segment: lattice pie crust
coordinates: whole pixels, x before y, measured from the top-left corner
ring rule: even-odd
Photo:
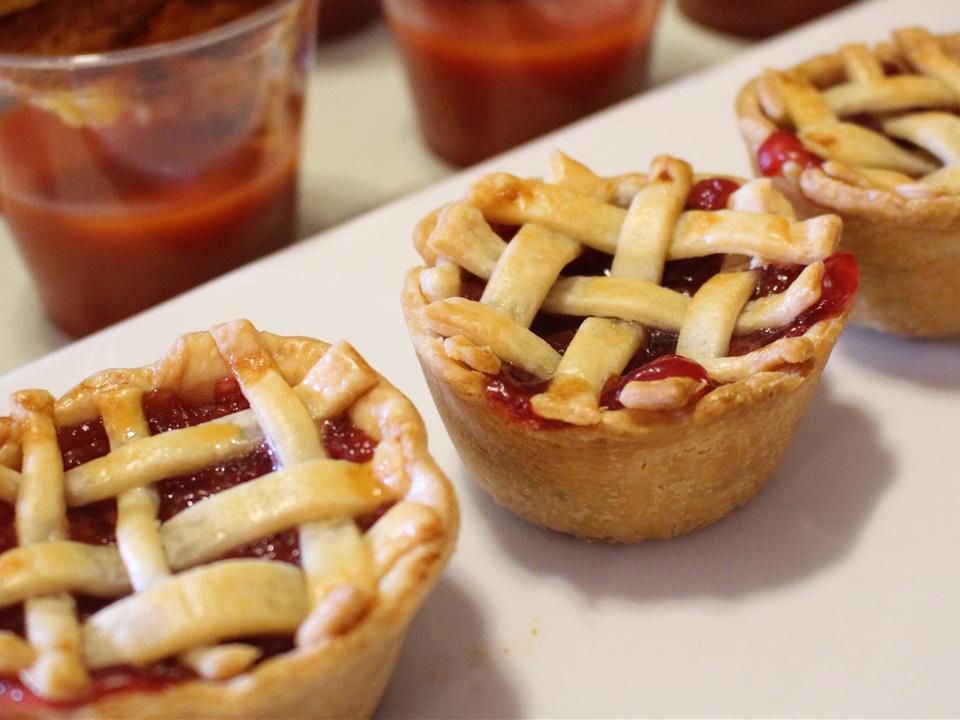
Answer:
[[[629,541],[678,535],[715,521],[755,495],[780,460],[846,317],[819,321],[802,336],[781,339],[745,356],[725,357],[732,333],[784,325],[818,299],[824,258],[834,250],[840,226],[835,216],[797,222],[785,200],[764,179],[743,185],[723,211],[682,211],[694,177],[687,163],[668,157],[656,158],[650,173],[603,178],[558,152],[546,180],[523,180],[501,172],[478,179],[464,200],[447,205],[422,220],[415,233],[415,243],[427,265],[408,272],[403,295],[405,317],[426,378],[449,433],[473,476],[499,503],[534,523],[590,539]],[[619,373],[646,338],[646,327],[679,330],[678,352],[696,360],[723,384],[697,401],[703,386],[688,377],[629,383],[619,397],[625,409],[609,410],[598,403],[604,383]],[[566,422],[561,428],[509,418],[488,396],[487,385],[507,362],[549,384],[529,402],[540,419]],[[728,271],[715,276],[692,298],[658,285],[665,261],[728,252]],[[808,265],[784,293],[746,303],[753,286],[751,259]],[[563,356],[528,329],[539,311],[586,317]],[[586,247],[614,255],[609,276],[565,277],[559,272]],[[479,302],[460,297],[467,273],[487,281]],[[507,243],[490,224],[521,228]]]
[[[843,247],[856,254],[862,278],[853,322],[892,334],[916,337],[960,337],[960,35],[933,36],[918,27],[895,30],[892,41],[869,48],[862,44],[843,45],[836,53],[818,56],[784,73],[770,70],[747,84],[737,98],[739,125],[756,168],[758,150],[776,130],[786,127],[796,132],[806,147],[826,160],[821,167],[806,167],[791,162],[772,181],[804,218],[832,211],[844,219]]]
[[[44,390],[16,393],[11,417],[0,422],[0,497],[15,504],[18,546],[0,556],[0,608],[23,602],[28,638],[0,631],[0,674],[15,675],[39,697],[72,705],[25,704],[12,710],[17,717],[150,718],[250,717],[277,718],[363,717],[371,715],[389,678],[410,619],[430,589],[452,550],[459,516],[450,486],[427,453],[424,427],[415,407],[347,345],[259,332],[244,320],[183,336],[157,364],[133,370],[112,370],[93,376],[56,401]],[[161,524],[156,520],[156,480],[193,472],[247,452],[266,438],[281,469],[204,499]],[[171,388],[188,402],[208,403],[215,381],[235,376],[251,408],[214,421],[150,436],[141,407],[140,396],[155,388]],[[122,692],[84,703],[92,669],[147,664],[173,657],[197,671],[199,678],[155,692]],[[118,500],[117,547],[85,545],[65,539],[65,509],[112,497]],[[54,426],[70,426],[102,416],[112,450],[108,455],[63,472]],[[327,459],[317,422],[344,414],[378,443],[371,462],[359,463]],[[232,546],[298,527],[302,565],[258,559],[219,560]],[[257,649],[229,640],[266,632],[294,634],[295,650],[257,663]],[[79,624],[71,592],[119,599]],[[353,519],[387,502],[393,505],[366,533],[359,531]]]

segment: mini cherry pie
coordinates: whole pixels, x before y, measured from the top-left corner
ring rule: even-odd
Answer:
[[[407,273],[403,299],[406,320],[437,407],[468,469],[497,501],[533,523],[590,539],[624,541],[674,536],[714,522],[755,495],[780,460],[846,318],[857,283],[856,265],[851,255],[835,252],[842,221],[831,214],[800,222],[767,178],[748,182],[726,176],[695,176],[687,163],[667,156],[655,159],[649,173],[603,178],[558,152],[545,179],[524,180],[501,172],[480,178],[465,199],[432,212],[415,230],[415,244],[426,264]]]
[[[96,374],[56,401],[46,391],[28,390],[14,395],[12,416],[0,421],[0,716],[23,718],[365,717],[371,715],[388,681],[408,625],[450,555],[457,529],[457,508],[449,483],[428,456],[423,424],[413,406],[349,346],[259,332],[247,321],[237,321],[182,337],[164,359],[149,367]]]
[[[834,211],[844,220],[843,246],[856,254],[863,278],[853,321],[892,334],[920,337],[960,337],[960,34],[936,37],[917,27],[894,31],[893,42],[870,48],[862,44],[845,45],[836,53],[820,56],[784,72],[769,70],[742,89],[737,102],[740,127],[758,172],[770,177],[804,218]]]

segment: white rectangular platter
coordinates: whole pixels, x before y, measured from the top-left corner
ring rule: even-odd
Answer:
[[[0,378],[0,398],[21,387],[40,386],[61,392],[93,370],[146,363],[163,353],[176,335],[234,317],[249,317],[262,329],[334,340],[345,337],[416,403],[426,420],[435,457],[454,482],[462,505],[463,535],[450,567],[415,621],[379,715],[393,718],[521,718],[672,716],[954,716],[960,714],[960,504],[960,343],[909,343],[852,328],[843,337],[784,462],[759,498],[717,525],[680,539],[629,546],[590,545],[527,525],[500,509],[476,488],[446,435],[423,381],[398,306],[403,272],[417,261],[409,239],[414,223],[431,208],[461,195],[476,176],[495,167],[522,175],[541,174],[550,151],[559,147],[605,174],[645,168],[654,155],[665,151],[688,159],[699,170],[748,175],[748,161],[734,123],[733,98],[746,79],[767,66],[782,67],[848,41],[884,39],[894,26],[923,25],[935,31],[960,30],[960,2],[899,0],[866,4],[748,51],[728,64],[647,94],[266,259]]]

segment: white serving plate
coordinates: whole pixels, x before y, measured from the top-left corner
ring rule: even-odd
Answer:
[[[161,355],[178,334],[241,315],[274,332],[349,340],[419,406],[428,426],[433,454],[455,483],[462,504],[463,526],[458,552],[413,626],[379,715],[418,718],[697,716],[946,716],[960,714],[960,475],[956,456],[960,414],[960,343],[911,343],[853,329],[844,335],[783,464],[759,498],[719,524],[684,538],[632,546],[590,545],[527,525],[499,508],[474,486],[437,416],[406,333],[398,301],[403,271],[417,261],[408,237],[416,221],[433,207],[463,194],[471,180],[495,167],[519,174],[541,174],[550,150],[561,148],[606,174],[644,168],[661,151],[683,156],[702,171],[749,174],[747,158],[735,126],[732,103],[737,89],[762,67],[787,65],[848,41],[881,39],[894,27],[913,23],[941,31],[960,29],[960,3],[934,0],[888,1],[864,5],[746,52],[733,62],[630,101],[241,270],[0,378],[0,398],[21,387],[40,386],[59,392],[100,367],[143,364]]]

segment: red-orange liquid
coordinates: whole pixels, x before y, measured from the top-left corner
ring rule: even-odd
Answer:
[[[526,1],[476,0],[465,2],[455,0],[395,0],[384,4],[390,24],[403,52],[424,136],[434,152],[455,165],[468,165],[639,92],[645,85],[649,40],[659,3],[649,0],[616,0],[587,3],[582,0],[556,0],[547,3]]]
[[[106,127],[69,127],[52,112],[23,106],[0,117],[0,158],[3,213],[29,266],[51,319],[70,334],[84,335],[292,242],[296,231],[298,129],[292,126],[288,132],[262,131],[239,137],[233,146],[189,170],[191,159],[208,152],[213,143],[201,135],[182,135],[167,147],[156,148],[157,134],[140,134],[134,120],[124,118]],[[164,153],[171,159],[165,164],[156,161]]]

